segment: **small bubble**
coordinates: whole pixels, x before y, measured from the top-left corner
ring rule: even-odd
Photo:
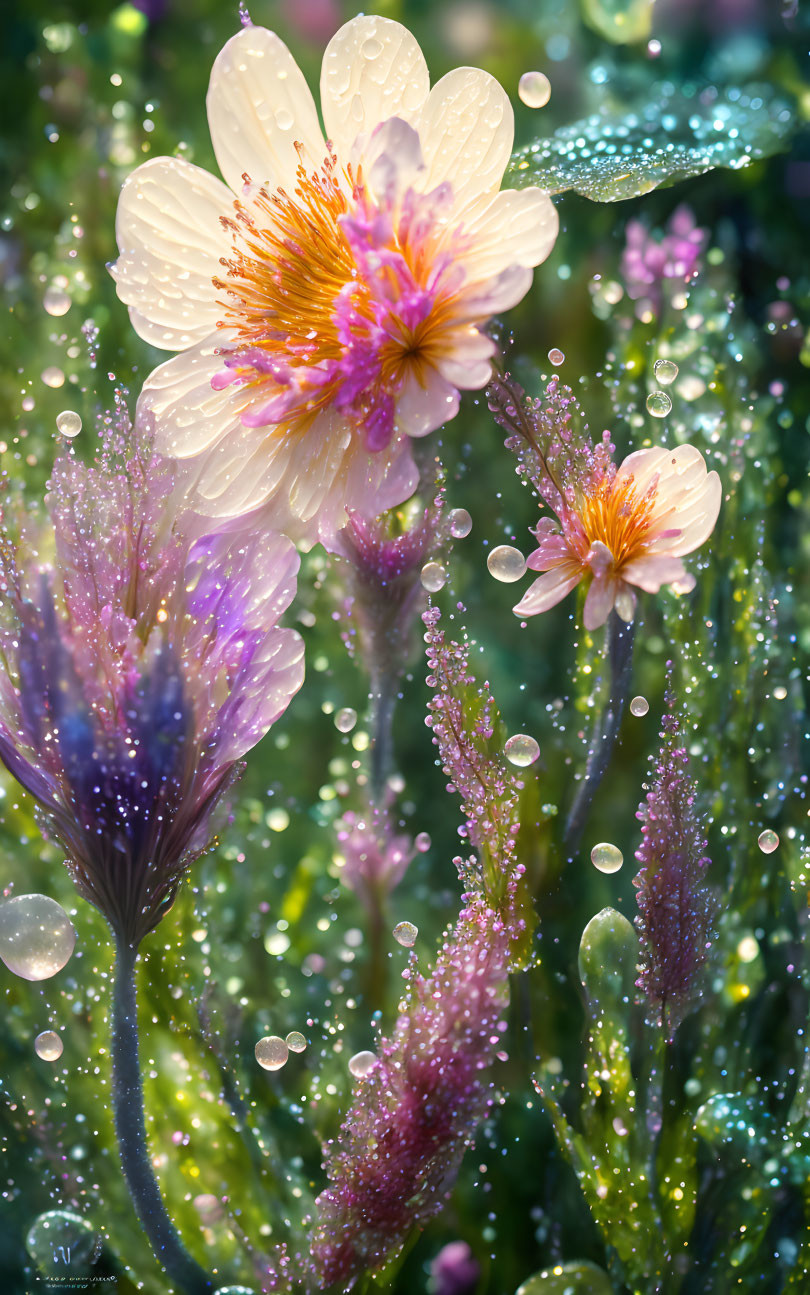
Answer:
[[[54,317],[64,316],[69,310],[72,304],[71,299],[65,291],[55,286],[51,286],[46,290],[43,300],[44,309],[50,315]]]
[[[669,359],[659,358],[654,363],[653,370],[656,381],[663,386],[667,386],[674,382],[678,375],[679,371],[678,365]]]
[[[418,936],[418,927],[409,921],[403,921],[396,924],[392,933],[395,940],[402,946],[406,948],[412,948],[414,945]]]
[[[521,578],[526,571],[526,563],[524,555],[515,547],[507,545],[500,545],[490,551],[487,558],[487,566],[490,574],[498,581],[504,583],[511,583]]]
[[[671,411],[672,405],[671,399],[667,393],[663,391],[655,391],[647,395],[646,402],[647,411],[654,417],[659,418],[664,418]]]
[[[415,849],[419,852],[424,853],[428,851],[431,847],[432,842],[429,833],[423,831],[417,834],[414,841]]]
[[[48,896],[37,893],[13,897],[0,904],[0,960],[17,976],[32,981],[40,981],[54,976],[65,966],[72,955],[76,940],[76,932],[67,914],[60,904]]]
[[[51,388],[59,388],[64,384],[65,376],[62,370],[56,366],[48,366],[42,373],[41,377],[44,384]]]
[[[757,841],[760,850],[765,854],[771,854],[776,850],[780,843],[778,834],[771,829],[765,829],[759,835]]]
[[[454,538],[464,538],[469,534],[472,528],[472,519],[470,514],[466,509],[458,508],[450,511],[448,515],[448,521],[450,534]]]
[[[773,690],[773,697],[777,700],[784,700],[787,696],[787,690],[784,686],[778,685]]]
[[[268,811],[265,817],[265,821],[268,827],[272,830],[279,833],[285,831],[289,825],[290,821],[289,813],[282,806]]]
[[[508,761],[516,767],[527,767],[536,761],[540,754],[539,744],[532,736],[524,734],[515,734],[507,739],[504,746],[504,753]]]
[[[649,710],[649,704],[646,698],[642,696],[636,696],[631,700],[629,709],[632,715],[636,717],[641,717],[647,714]]]
[[[56,425],[60,434],[68,438],[73,438],[78,435],[82,428],[82,420],[80,415],[74,411],[70,410],[64,410],[57,415],[56,420]]]
[[[359,1052],[351,1057],[348,1063],[348,1067],[349,1071],[354,1078],[364,1078],[370,1071],[377,1061],[376,1053],[365,1050]]]
[[[307,1048],[307,1042],[305,1037],[300,1031],[291,1031],[286,1037],[286,1045],[289,1050],[295,1053],[302,1053]]]
[[[533,70],[523,73],[519,80],[518,95],[521,101],[529,108],[538,109],[546,105],[550,99],[551,91],[551,85],[547,76],[540,71]]]
[[[446,570],[442,564],[434,561],[430,561],[423,566],[421,573],[421,583],[425,590],[430,593],[435,593],[441,590],[444,586],[446,582],[447,576]]]
[[[565,355],[559,348],[551,348],[548,353],[548,361],[555,367],[559,367],[565,362]]]
[[[257,1063],[264,1069],[270,1071],[278,1071],[285,1065],[289,1054],[289,1049],[285,1040],[278,1036],[265,1036],[256,1043],[254,1051]]]
[[[334,722],[337,729],[342,733],[348,733],[355,727],[358,717],[355,709],[347,707],[337,711]]]
[[[620,849],[611,843],[602,842],[594,846],[591,852],[591,860],[594,866],[601,872],[605,874],[612,874],[618,871],[623,863],[623,855]]]
[[[40,1032],[34,1042],[34,1048],[37,1055],[43,1060],[49,1062],[54,1062],[60,1058],[63,1052],[63,1043],[60,1035],[51,1030]]]

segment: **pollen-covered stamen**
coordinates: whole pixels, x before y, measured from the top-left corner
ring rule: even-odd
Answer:
[[[642,494],[638,495],[632,476],[619,479],[615,476],[603,478],[592,491],[583,496],[579,508],[582,524],[589,543],[600,542],[611,551],[616,569],[638,554],[646,539],[652,522],[656,492],[655,483]]]

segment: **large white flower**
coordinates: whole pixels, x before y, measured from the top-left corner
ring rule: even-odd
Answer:
[[[549,196],[537,189],[498,191],[513,145],[513,111],[503,88],[485,71],[461,67],[430,88],[426,62],[414,37],[397,22],[361,15],[340,29],[326,48],[320,81],[325,140],[307,82],[283,42],[267,29],[249,25],[226,44],[213,66],[206,106],[214,149],[226,184],[180,158],[155,158],[136,169],[123,186],[117,217],[118,260],[112,272],[138,334],[155,346],[180,352],[146,379],[139,410],[155,419],[158,448],[178,460],[200,511],[227,519],[265,506],[269,524],[301,539],[329,539],[346,521],[346,508],[371,516],[406,499],[416,485],[408,438],[426,434],[457,414],[460,390],[481,388],[488,382],[494,345],[481,329],[492,316],[515,305],[531,286],[532,270],[551,250],[559,224]]]

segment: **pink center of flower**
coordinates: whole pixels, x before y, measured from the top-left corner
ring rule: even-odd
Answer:
[[[426,256],[432,225],[424,207],[441,205],[448,197],[440,191],[426,198],[407,193],[398,214],[371,200],[360,173],[337,176],[337,159],[330,154],[319,170],[309,174],[300,163],[294,193],[263,188],[235,203],[235,216],[224,221],[233,236],[233,255],[223,261],[228,276],[213,283],[225,295],[220,326],[236,334],[236,346],[223,352],[223,368],[212,380],[216,390],[237,383],[246,393],[241,418],[246,426],[292,425],[304,430],[320,410],[332,405],[363,434],[368,450],[382,450],[394,436],[395,397],[411,374],[424,386],[427,368],[437,357],[451,297],[458,283],[447,256]]]

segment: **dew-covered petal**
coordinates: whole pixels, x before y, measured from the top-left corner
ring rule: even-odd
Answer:
[[[125,181],[119,199],[116,218],[116,237],[121,255],[111,269],[119,297],[129,307],[133,326],[144,340],[162,349],[179,350],[193,345],[212,332],[222,312],[211,280],[220,271],[219,260],[228,253],[229,241],[220,220],[231,212],[234,196],[220,180],[180,158],[157,157],[138,167]]]
[[[491,278],[511,265],[533,268],[545,260],[554,245],[559,227],[559,219],[555,207],[546,193],[536,187],[520,191],[508,189],[498,193],[486,207],[465,228],[465,234],[472,240],[472,248],[464,259],[468,276],[475,280]]]
[[[211,384],[212,376],[222,368],[222,358],[219,352],[225,339],[221,331],[208,337],[200,344],[174,357],[153,371],[146,380],[138,404],[138,418],[148,418],[154,425],[156,449],[162,454],[181,459],[195,456],[208,449],[228,430],[234,430],[239,424],[239,403],[234,387],[216,391]]]
[[[518,604],[513,608],[513,612],[520,617],[531,616],[545,611],[560,602],[579,582],[582,577],[582,568],[577,564],[570,562],[562,562],[535,580]]]
[[[393,117],[376,128],[359,157],[368,180],[369,188],[377,203],[390,209],[396,209],[407,189],[413,185],[424,166],[419,136],[416,130],[401,118]]]
[[[432,88],[417,123],[427,170],[421,180],[422,191],[428,192],[447,180],[452,185],[454,210],[458,214],[474,207],[498,191],[511,152],[514,133],[514,114],[507,95],[496,79],[481,69],[459,67],[446,75]]]
[[[516,264],[511,264],[494,277],[483,281],[470,283],[459,292],[454,312],[458,317],[472,321],[482,322],[504,311],[511,309],[521,301],[531,287],[532,279],[532,269]]]
[[[586,629],[591,632],[604,624],[613,608],[617,595],[619,582],[612,576],[606,575],[593,578],[587,594],[583,610],[583,622]]]
[[[324,54],[321,76],[321,103],[327,137],[332,141],[340,158],[345,161],[357,137],[361,135],[369,137],[377,124],[395,116],[409,121],[419,112],[428,96],[429,82],[428,70],[421,49],[411,33],[397,22],[374,15],[361,15],[347,22],[331,39]]]
[[[667,555],[647,555],[632,559],[621,567],[621,575],[623,580],[638,587],[647,592],[657,593],[662,586],[684,578],[686,571],[683,563],[680,558]]]
[[[422,436],[436,429],[456,416],[459,405],[459,390],[436,370],[430,367],[419,379],[413,372],[407,377],[397,397],[396,412],[396,424],[400,430],[410,436]]]
[[[491,359],[497,349],[492,339],[473,328],[455,330],[443,344],[443,354],[436,360],[436,366],[445,381],[462,390],[478,390],[488,383],[492,374]]]
[[[295,144],[303,144],[309,166],[320,166],[326,152],[313,98],[303,74],[286,46],[275,33],[258,26],[248,26],[230,39],[219,53],[213,65],[207,97],[208,119],[214,151],[222,174],[235,193],[242,194],[245,173],[255,185],[294,187],[299,160]]]

